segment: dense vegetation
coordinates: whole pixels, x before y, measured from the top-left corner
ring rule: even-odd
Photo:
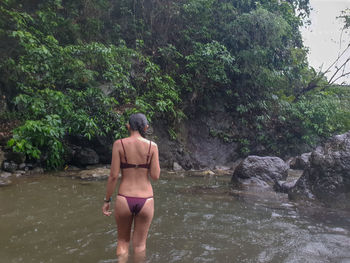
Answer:
[[[232,136],[229,131],[217,131],[212,135],[239,142],[242,154],[248,154],[252,145],[261,144],[272,153],[283,154],[296,144],[313,144],[334,133],[350,129],[350,108],[343,102],[348,99],[349,92],[342,86],[327,87],[327,81],[308,66],[299,28],[309,13],[308,0],[221,0],[170,0],[160,1],[122,0],[118,1],[104,0],[3,0],[0,4],[0,88],[7,97],[10,108],[23,123],[14,130],[9,144],[15,151],[24,152],[30,158],[43,160],[48,168],[57,168],[63,165],[64,141],[66,135],[84,135],[88,140],[98,135],[119,137],[125,135],[124,121],[129,114],[136,111],[145,112],[150,120],[161,119],[166,120],[171,137],[176,137],[176,124],[185,118],[209,112],[218,102],[236,119],[239,127],[248,127],[251,132]]]

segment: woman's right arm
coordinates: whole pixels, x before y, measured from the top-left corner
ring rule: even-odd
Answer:
[[[107,183],[107,186],[105,199],[109,200],[112,196],[115,190],[117,183],[120,170],[120,157],[118,145],[118,141],[115,141],[113,145],[112,156],[112,160],[111,164],[110,173]],[[103,207],[102,208],[103,214],[104,214],[108,216],[112,213],[109,210],[109,203],[104,203]]]
[[[154,180],[158,180],[160,175],[159,155],[157,144],[154,143],[154,146],[152,148],[154,149],[153,152],[151,160],[150,169],[150,177]]]

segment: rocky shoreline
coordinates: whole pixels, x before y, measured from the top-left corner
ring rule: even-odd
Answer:
[[[191,176],[198,177],[231,176],[232,189],[246,185],[253,185],[262,189],[284,193],[292,200],[316,200],[327,203],[331,201],[335,203],[349,203],[350,195],[350,132],[347,133],[330,138],[327,142],[322,145],[317,147],[314,151],[289,159],[285,161],[280,158],[273,156],[261,156],[251,155],[242,160],[237,160],[228,166],[218,165],[211,168],[199,169],[185,169],[178,163],[174,161],[172,164],[172,169],[165,169],[174,176],[179,177]],[[0,171],[0,186],[9,186],[14,178],[41,174],[45,172],[41,167],[26,163],[22,155],[9,152],[0,151],[0,161],[2,164],[2,171]],[[79,167],[72,165],[67,165],[63,171],[53,172],[51,174],[57,176],[66,177],[70,177],[82,180],[106,180],[110,172],[110,164],[97,164],[97,159],[86,157],[85,163]],[[88,155],[92,152],[81,147],[80,155]],[[350,208],[349,204],[344,207]]]
[[[301,201],[319,201],[325,204],[344,209],[350,209],[350,132],[333,137],[310,153],[306,153],[285,162],[281,159],[277,157],[271,157],[249,156],[241,162],[235,170],[232,177],[232,183],[237,185],[248,184],[253,184],[262,188],[273,188],[275,191],[287,193],[290,200]],[[302,168],[302,173],[295,177],[289,176],[290,172],[290,168]]]

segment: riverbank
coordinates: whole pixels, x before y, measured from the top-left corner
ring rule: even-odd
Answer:
[[[171,172],[174,177],[183,177],[187,176],[198,177],[210,177],[227,176],[231,177],[231,185],[233,189],[249,185],[269,191],[283,192],[288,195],[290,199],[311,202],[322,202],[326,205],[333,205],[341,209],[350,209],[348,202],[350,197],[349,188],[350,139],[350,132],[330,138],[325,144],[319,146],[312,152],[303,154],[295,158],[291,158],[286,162],[280,158],[272,156],[261,156],[251,155],[242,160],[237,160],[228,166],[216,165],[212,168],[196,169],[185,170],[181,165],[174,161],[172,164]],[[30,163],[24,163],[25,159],[23,155],[8,152],[4,154],[5,158],[14,158],[10,161],[6,160],[2,162],[2,168],[6,171],[0,173],[0,186],[7,186],[11,185],[13,178],[43,173],[43,169]],[[94,164],[96,165],[85,165],[82,169],[72,165],[66,165],[62,171],[53,172],[50,174],[62,177],[70,177],[85,180],[106,180],[110,174],[109,165]],[[297,177],[290,177],[291,168],[301,168],[302,170]],[[82,148],[87,153],[92,151],[87,151],[86,148]]]

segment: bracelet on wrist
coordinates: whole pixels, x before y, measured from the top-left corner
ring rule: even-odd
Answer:
[[[105,196],[104,201],[106,203],[110,203],[112,199],[111,196],[108,200]]]

